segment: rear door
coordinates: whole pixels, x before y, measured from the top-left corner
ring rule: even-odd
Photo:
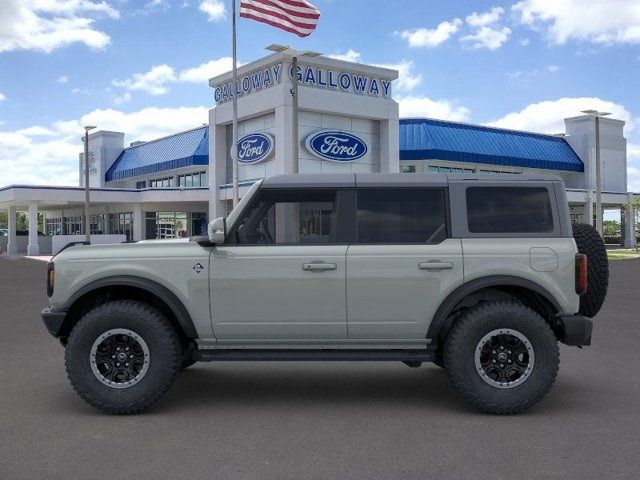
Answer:
[[[347,257],[347,314],[350,339],[424,339],[432,317],[444,296],[462,283],[463,275],[461,240],[449,238],[446,188],[387,188],[361,188],[356,191],[357,204],[355,242],[349,246]]]
[[[212,255],[211,306],[215,336],[220,340],[239,339],[274,341],[280,339],[347,339],[345,284],[346,280],[346,256],[347,244],[336,241],[338,191],[334,189],[278,190],[262,189],[244,212],[229,235],[228,243],[215,248]]]

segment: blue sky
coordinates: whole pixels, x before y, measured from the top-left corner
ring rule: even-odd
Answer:
[[[317,31],[305,40],[252,21],[239,21],[239,60],[244,63],[264,55],[266,44],[285,43],[356,61],[391,66],[400,69],[400,79],[394,84],[394,97],[400,102],[402,115],[427,116],[552,133],[563,132],[563,118],[588,108],[604,109],[627,121],[626,135],[629,141],[629,186],[640,192],[640,3],[636,0],[526,0],[514,1],[314,0],[322,14]],[[127,141],[152,138],[202,124],[213,101],[213,92],[207,85],[207,78],[230,68],[230,0],[163,0],[149,1],[118,0],[1,0],[0,5],[0,185],[29,183],[70,184],[77,183],[77,154],[80,149],[81,125],[88,122],[127,133]]]

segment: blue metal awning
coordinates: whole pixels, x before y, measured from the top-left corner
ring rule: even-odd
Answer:
[[[151,174],[183,167],[209,164],[208,125],[124,149],[105,175],[105,181],[111,181],[124,179],[137,176]]]
[[[584,172],[584,164],[564,138],[555,136],[501,129],[429,119],[400,119],[400,160],[427,160],[434,159],[494,165],[513,166],[542,169]]]

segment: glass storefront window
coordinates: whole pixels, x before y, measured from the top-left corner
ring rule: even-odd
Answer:
[[[130,243],[133,239],[133,212],[124,212],[120,213],[113,213],[109,214],[109,234],[122,234],[126,236],[126,241]]]
[[[183,238],[195,235],[201,235],[206,234],[207,228],[207,214],[202,212],[154,212],[152,211],[145,214],[145,239],[152,239]]]
[[[204,171],[200,171],[202,172],[198,172],[181,175],[178,176],[178,186],[187,188],[192,187],[199,187],[208,185],[207,173]]]

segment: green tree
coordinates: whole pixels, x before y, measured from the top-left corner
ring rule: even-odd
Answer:
[[[609,236],[613,236],[619,233],[621,228],[620,223],[615,220],[605,220],[603,223],[603,231],[604,235]]]

